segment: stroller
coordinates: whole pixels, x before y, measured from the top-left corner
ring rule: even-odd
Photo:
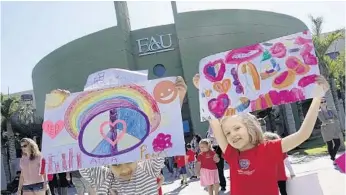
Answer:
[[[1,195],[7,195],[16,194],[18,189],[19,181],[21,172],[19,171],[18,171],[16,176],[13,180],[12,182],[7,185],[7,190],[5,190],[1,191]]]

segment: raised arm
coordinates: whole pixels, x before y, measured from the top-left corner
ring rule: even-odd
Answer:
[[[178,91],[180,101],[181,109],[184,101],[184,100],[187,90],[187,86],[184,80],[181,76],[178,76],[175,83],[175,86]]]
[[[217,142],[223,153],[225,153],[228,143],[226,138],[221,128],[221,125],[218,119],[211,119],[213,120],[209,120],[209,124],[211,129],[212,129],[214,136]]]
[[[218,119],[211,119],[213,120],[209,120],[209,124],[211,129],[212,129],[214,136],[221,149],[223,153],[225,153],[228,143],[226,138],[221,128],[221,125]],[[199,84],[200,76],[201,75],[197,74],[193,77],[193,83],[195,87],[199,90]]]
[[[321,102],[322,97],[316,97],[318,98],[313,98],[313,100],[308,111],[304,120],[299,130],[295,133],[283,138],[281,143],[283,152],[287,152],[293,149],[298,146],[302,143],[309,138],[313,130],[318,114],[319,109]],[[323,76],[318,76],[316,79],[317,84],[319,85],[318,90],[323,90],[324,93],[328,91],[329,87],[328,83]]]
[[[158,177],[160,176],[161,172],[161,170],[164,166],[164,157],[159,157],[157,158],[145,160],[141,163],[143,163],[143,167],[146,172],[150,175],[157,178]]]

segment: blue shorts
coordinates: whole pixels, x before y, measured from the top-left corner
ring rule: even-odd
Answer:
[[[24,192],[29,192],[40,191],[44,189],[44,184],[45,186],[44,182],[40,182],[40,183],[25,185],[23,185],[22,190]]]
[[[186,166],[182,167],[181,167],[179,171],[180,174],[187,174]]]

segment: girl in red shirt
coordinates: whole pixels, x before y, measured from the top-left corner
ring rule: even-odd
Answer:
[[[219,160],[220,160],[217,155],[212,149],[211,142],[207,139],[202,139],[199,144],[200,151],[201,151],[197,158],[197,164],[196,168],[198,173],[196,174],[200,176],[200,182],[203,187],[208,187],[208,189],[209,195],[214,195],[212,194],[218,195],[219,191],[219,179],[218,170],[216,164]]]
[[[197,179],[197,177],[195,173],[195,162],[196,164],[195,159],[196,161],[195,157],[195,153],[192,149],[191,145],[189,144],[188,143],[186,147],[187,151],[186,153],[187,155],[188,165],[187,163],[188,171],[189,171],[191,175],[190,179]]]
[[[249,113],[242,113],[231,116],[226,116],[221,119],[213,119],[209,120],[210,126],[213,131],[216,140],[224,154],[224,158],[228,163],[230,167],[231,191],[231,195],[279,195],[279,191],[277,185],[277,165],[283,161],[282,155],[287,152],[298,146],[307,139],[311,134],[315,124],[321,102],[321,95],[325,94],[329,89],[329,85],[323,76],[316,76],[315,84],[318,85],[310,95],[314,98],[299,131],[282,139],[276,140],[264,141],[261,127],[255,116]],[[193,83],[198,89],[199,85],[199,75],[197,74],[193,79]],[[237,106],[232,103],[232,106]]]
[[[176,155],[175,160],[177,164],[177,168],[179,169],[179,172],[181,180],[181,185],[188,185],[187,180],[187,173],[186,166],[187,162],[186,160],[186,156],[177,156]]]

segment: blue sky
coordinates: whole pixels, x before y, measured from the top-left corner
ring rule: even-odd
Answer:
[[[32,89],[31,71],[37,62],[45,56],[57,48],[73,40],[88,34],[116,25],[116,20],[114,7],[112,1],[102,2],[68,2],[1,2],[1,92],[7,92],[8,86],[11,93]],[[178,12],[212,9],[246,9],[272,11],[293,16],[300,19],[310,27],[308,15],[319,16],[323,16],[325,20],[324,28],[324,32],[328,32],[345,26],[345,2],[327,2],[214,2],[177,2]],[[173,19],[170,2],[128,2],[132,30],[159,25],[173,23]]]

